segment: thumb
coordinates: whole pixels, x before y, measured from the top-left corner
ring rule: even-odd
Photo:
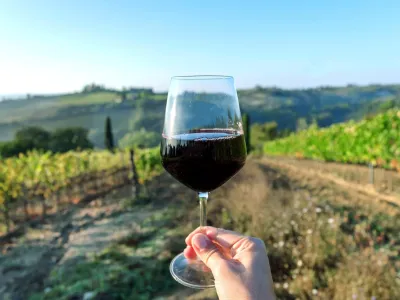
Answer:
[[[192,245],[197,255],[204,263],[214,274],[214,270],[217,270],[221,263],[225,261],[224,257],[215,244],[205,235],[201,233],[197,233],[199,234],[194,235],[192,239]]]

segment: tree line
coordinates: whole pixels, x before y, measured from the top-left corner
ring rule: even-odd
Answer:
[[[88,130],[81,127],[76,127],[60,128],[53,131],[49,131],[37,126],[28,126],[20,129],[15,133],[14,140],[0,143],[0,157],[5,158],[10,157],[36,149],[36,150],[51,151],[57,153],[61,153],[73,150],[93,149],[93,145],[88,138]]]

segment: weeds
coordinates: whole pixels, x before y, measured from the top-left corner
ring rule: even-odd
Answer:
[[[336,202],[334,197],[328,200],[314,197],[309,191],[294,186],[283,176],[268,169],[266,174],[256,170],[260,168],[251,162],[235,180],[241,184],[233,182],[228,184],[225,189],[216,195],[210,213],[215,219],[216,226],[229,228],[262,238],[267,246],[277,294],[280,299],[310,299],[319,296],[323,299],[354,299],[352,295],[358,295],[358,299],[400,299],[400,282],[396,275],[396,265],[390,262],[399,258],[400,232],[400,218],[378,210],[374,212],[372,207],[364,207],[359,204],[343,206],[342,201]]]

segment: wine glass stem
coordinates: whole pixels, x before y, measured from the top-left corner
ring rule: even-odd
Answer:
[[[200,227],[207,226],[207,208],[208,192],[201,192],[197,195],[199,195],[200,209]]]

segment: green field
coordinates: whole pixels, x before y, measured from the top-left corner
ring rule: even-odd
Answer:
[[[95,93],[91,93],[84,95],[80,94],[76,94],[64,96],[60,97],[58,101],[57,102],[58,105],[66,106],[71,105],[73,106],[78,105],[88,105],[101,104],[112,103],[120,99],[120,95],[114,92],[99,92]]]

